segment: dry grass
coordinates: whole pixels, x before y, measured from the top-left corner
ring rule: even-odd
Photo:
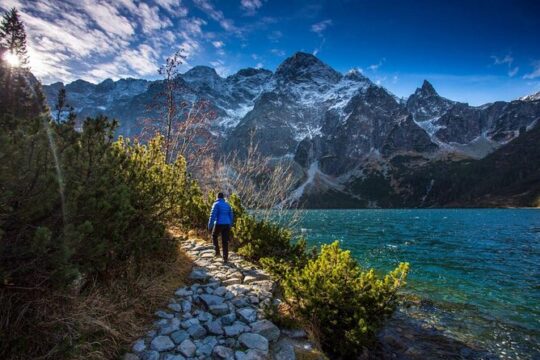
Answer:
[[[145,333],[152,322],[154,311],[167,304],[175,289],[183,285],[192,266],[192,262],[178,245],[176,258],[171,260],[151,259],[140,265],[142,270],[137,273],[123,269],[117,269],[111,273],[107,280],[87,285],[81,293],[76,295],[42,294],[32,292],[11,294],[0,292],[0,318],[2,331],[10,331],[7,337],[2,334],[0,344],[0,358],[5,359],[117,359],[128,349],[131,342]],[[12,309],[17,309],[16,315]]]

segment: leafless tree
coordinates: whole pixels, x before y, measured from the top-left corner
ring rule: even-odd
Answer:
[[[240,155],[236,151],[208,165],[213,166],[213,170],[205,172],[214,176],[202,182],[210,188],[218,188],[238,195],[246,208],[256,210],[258,215],[268,220],[278,221],[284,225],[291,227],[301,219],[302,212],[287,201],[297,182],[292,159],[283,158],[275,159],[262,155],[252,138],[244,155]]]
[[[204,157],[210,155],[215,144],[213,137],[210,131],[211,121],[215,119],[215,112],[208,101],[197,99],[190,101],[186,100],[186,90],[179,79],[179,68],[187,57],[179,50],[166,60],[166,63],[157,71],[163,78],[163,90],[159,92],[147,109],[151,115],[140,122],[142,128],[140,138],[145,141],[160,133],[164,138],[165,154],[168,162],[173,161],[178,155],[182,155],[187,160],[189,171],[196,171]]]

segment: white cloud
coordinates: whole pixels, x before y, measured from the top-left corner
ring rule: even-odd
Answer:
[[[508,74],[509,77],[512,77],[516,75],[519,71],[519,67],[517,66],[511,69],[509,69]]]
[[[369,70],[373,71],[377,71],[383,64],[386,60],[387,59],[383,58],[376,64],[373,64],[369,66],[368,67]]]
[[[519,71],[519,67],[517,66],[513,66],[514,62],[514,60],[513,56],[509,53],[502,57],[494,56],[496,55],[491,56],[494,65],[506,65],[508,69],[507,74],[510,77],[514,77]]]
[[[507,66],[511,66],[514,60],[511,54],[506,54],[504,57],[492,56],[491,57],[496,65],[507,64],[509,65]]]
[[[222,48],[225,44],[224,45],[223,41],[213,41],[212,44],[216,49],[218,49]]]
[[[263,68],[264,64],[262,62],[258,62],[255,67],[255,68],[259,69]]]
[[[274,48],[270,50],[271,53],[277,56],[282,57],[286,55],[284,54],[286,54],[284,50],[280,49],[278,49]]]
[[[522,77],[525,79],[533,79],[540,78],[540,60],[539,60],[532,62],[533,68],[533,70],[529,73],[526,74]]]
[[[141,3],[138,8],[138,14],[141,20],[142,29],[146,32],[150,32],[171,26],[172,26],[171,20],[166,17],[160,17],[159,12],[159,8],[156,6],[151,7],[144,3]]]
[[[176,16],[180,16],[184,17],[188,15],[188,11],[187,7],[181,6],[181,1],[179,0],[155,0],[156,3],[164,9]]]
[[[275,43],[279,42],[279,40],[283,37],[283,33],[282,32],[278,30],[275,30],[271,32],[267,37],[270,41]]]
[[[153,48],[146,44],[142,44],[136,49],[126,51],[120,55],[121,60],[135,72],[139,75],[151,75],[156,74],[159,65],[157,61],[158,59],[158,54]]]
[[[85,0],[83,3],[84,8],[86,12],[92,19],[95,23],[105,31],[119,36],[123,38],[128,38],[134,34],[134,30],[130,20],[118,13],[118,9],[107,3],[96,1]]]
[[[246,9],[246,15],[254,15],[259,8],[261,8],[263,4],[261,0],[241,0],[241,6],[245,11]]]
[[[319,35],[320,36],[322,36],[322,34],[328,27],[332,25],[332,21],[331,19],[327,19],[322,21],[321,21],[312,25],[311,27],[311,31]]]
[[[219,23],[221,27],[225,30],[233,32],[238,33],[240,32],[238,28],[234,25],[233,21],[225,17],[222,11],[215,9],[213,5],[207,0],[193,0],[194,4],[206,13],[211,18]]]

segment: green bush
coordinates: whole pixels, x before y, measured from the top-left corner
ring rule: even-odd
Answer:
[[[351,256],[349,252],[341,250],[337,241],[330,245],[323,245],[319,257],[308,261],[305,267],[291,270],[282,284],[287,296],[300,316],[314,325],[318,329],[323,349],[331,354],[350,357],[359,353],[363,346],[372,345],[376,334],[386,320],[393,312],[397,304],[397,290],[404,285],[409,267],[408,263],[401,263],[397,268],[380,279],[372,269],[364,271]]]
[[[277,270],[279,265],[294,266],[305,263],[307,259],[306,242],[304,239],[294,239],[290,230],[265,219],[259,219],[245,210],[241,204],[240,200],[234,193],[229,200],[235,216],[235,223],[232,231],[233,239],[232,246],[239,254],[252,261],[259,262],[273,270]]]
[[[196,183],[187,176],[185,161],[181,158],[171,164],[165,162],[162,137],[157,137],[145,145],[122,139],[114,141],[113,134],[117,123],[104,117],[85,120],[82,132],[75,131],[73,123],[55,124],[46,116],[33,119],[18,119],[11,128],[0,127],[0,222],[0,282],[19,287],[66,287],[80,274],[88,278],[105,275],[111,267],[118,267],[126,263],[137,265],[144,257],[173,255],[174,243],[165,236],[166,225],[173,223],[188,226],[200,215],[193,215],[200,208],[195,205],[201,196]]]

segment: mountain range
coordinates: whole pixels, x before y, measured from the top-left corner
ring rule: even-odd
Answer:
[[[213,68],[198,65],[176,79],[186,101],[206,100],[217,113],[210,130],[221,154],[233,151],[243,154],[250,142],[256,142],[262,155],[291,162],[297,175],[297,187],[291,193],[289,201],[308,207],[425,207],[448,206],[537,206],[540,202],[540,129],[540,93],[509,102],[498,101],[480,106],[473,106],[443,98],[427,80],[406,99],[399,98],[354,69],[344,74],[338,72],[311,54],[298,52],[281,63],[275,72],[263,69],[247,68],[225,78],[219,76]],[[148,110],[163,87],[163,82],[129,78],[116,81],[109,79],[98,84],[77,80],[69,84],[55,83],[43,87],[52,108],[59,90],[65,87],[68,101],[80,118],[103,114],[120,120],[119,135],[136,136],[141,132],[141,120],[150,116]]]

